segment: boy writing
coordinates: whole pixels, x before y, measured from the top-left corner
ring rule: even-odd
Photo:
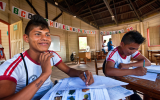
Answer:
[[[0,99],[3,100],[36,100],[41,98],[53,85],[52,81],[50,80],[50,76],[52,72],[52,70],[51,66],[55,65],[57,67],[61,70],[68,75],[72,77],[79,77],[88,85],[92,84],[94,81],[91,72],[87,71],[85,71],[87,78],[87,80],[84,75],[84,71],[77,70],[70,68],[63,63],[61,58],[56,52],[52,51],[48,51],[48,49],[51,43],[51,40],[49,28],[48,24],[44,18],[38,15],[34,15],[30,21],[28,23],[25,29],[25,33],[23,36],[24,41],[28,43],[29,43],[29,49],[21,54],[24,55],[22,56],[19,54],[15,55],[13,58],[6,61],[0,66]],[[27,80],[29,84],[27,86],[26,82]],[[23,60],[23,56],[24,57],[24,61]],[[25,64],[26,68],[25,70]],[[25,62],[26,64],[23,63]],[[28,75],[28,80],[27,78]]]
[[[103,70],[106,76],[118,76],[133,75],[142,76],[146,74],[147,70],[144,66],[143,68],[143,62],[145,59],[145,66],[150,66],[151,64],[151,62],[145,57],[139,53],[138,49],[141,44],[145,41],[145,39],[139,32],[135,31],[130,31],[124,35],[121,41],[120,46],[117,47],[109,52],[106,58],[106,63],[104,68],[103,66]],[[134,63],[130,63],[130,61],[131,57],[132,57],[138,61]],[[133,69],[129,69],[129,67],[131,67],[134,66],[138,68]]]

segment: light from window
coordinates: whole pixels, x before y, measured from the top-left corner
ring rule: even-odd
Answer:
[[[83,50],[84,48],[86,51],[87,43],[87,37],[79,37],[79,50]]]

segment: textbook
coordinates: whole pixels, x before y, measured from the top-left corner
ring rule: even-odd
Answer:
[[[54,100],[57,98],[59,98],[61,100],[113,100],[124,99],[124,98],[133,94],[133,92],[132,90],[128,90],[122,87],[121,85],[127,85],[129,84],[118,80],[116,80],[108,77],[93,75],[94,81],[94,82],[92,85],[88,86],[86,86],[84,82],[78,77],[75,77],[65,78],[61,80],[52,88],[40,99],[43,100]]]

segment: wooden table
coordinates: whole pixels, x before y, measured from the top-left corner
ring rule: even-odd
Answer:
[[[151,60],[149,61],[152,61],[152,55],[153,53],[157,53],[160,54],[160,50],[147,50],[148,52],[148,60],[150,56],[149,57],[149,53],[151,53]]]
[[[86,64],[88,58],[89,59],[90,59],[91,62],[91,52],[79,52],[79,64]],[[81,63],[80,60],[82,57],[84,59],[84,63]]]
[[[153,81],[146,80],[132,77],[128,76],[116,77],[115,78],[121,81],[129,83],[130,84],[125,87],[128,89],[137,90],[143,93],[144,95],[144,99],[142,100],[160,100],[160,73],[159,75],[158,73],[157,78],[155,82]]]

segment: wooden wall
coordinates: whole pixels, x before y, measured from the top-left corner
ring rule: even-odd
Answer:
[[[1,22],[0,23],[1,36],[1,40],[2,44],[1,45],[3,46],[5,55],[7,60],[8,58],[9,60],[9,41],[7,33],[8,29],[8,25],[5,24]]]
[[[68,61],[70,60],[70,56],[72,52],[76,52],[78,56],[78,36],[87,36],[88,38],[88,45],[92,47],[91,48],[92,51],[99,50],[99,32],[97,29],[82,21],[77,18],[75,18],[71,15],[67,14],[68,13],[63,12],[62,16],[57,19],[56,22],[60,23],[74,27],[82,29],[90,30],[94,30],[96,31],[96,35],[77,33],[55,28],[51,27],[50,26],[50,31],[52,35],[56,35],[60,36],[60,41],[61,51],[56,52],[61,56],[63,61]],[[0,19],[1,19],[11,24],[12,24],[21,20],[22,20],[23,26],[22,24],[23,35],[26,26],[29,20],[24,18],[21,18],[16,15],[12,13],[12,6],[14,6],[22,9],[31,13],[35,14],[35,12],[33,10],[26,1],[27,0],[0,0],[7,4],[6,6],[6,10],[4,11],[0,11]],[[29,0],[38,12],[39,14],[45,18],[45,1],[43,0]],[[53,19],[62,12],[59,9],[52,5],[48,3],[48,19],[52,20]],[[24,50],[26,50],[30,47],[29,46],[27,43],[23,42]]]

